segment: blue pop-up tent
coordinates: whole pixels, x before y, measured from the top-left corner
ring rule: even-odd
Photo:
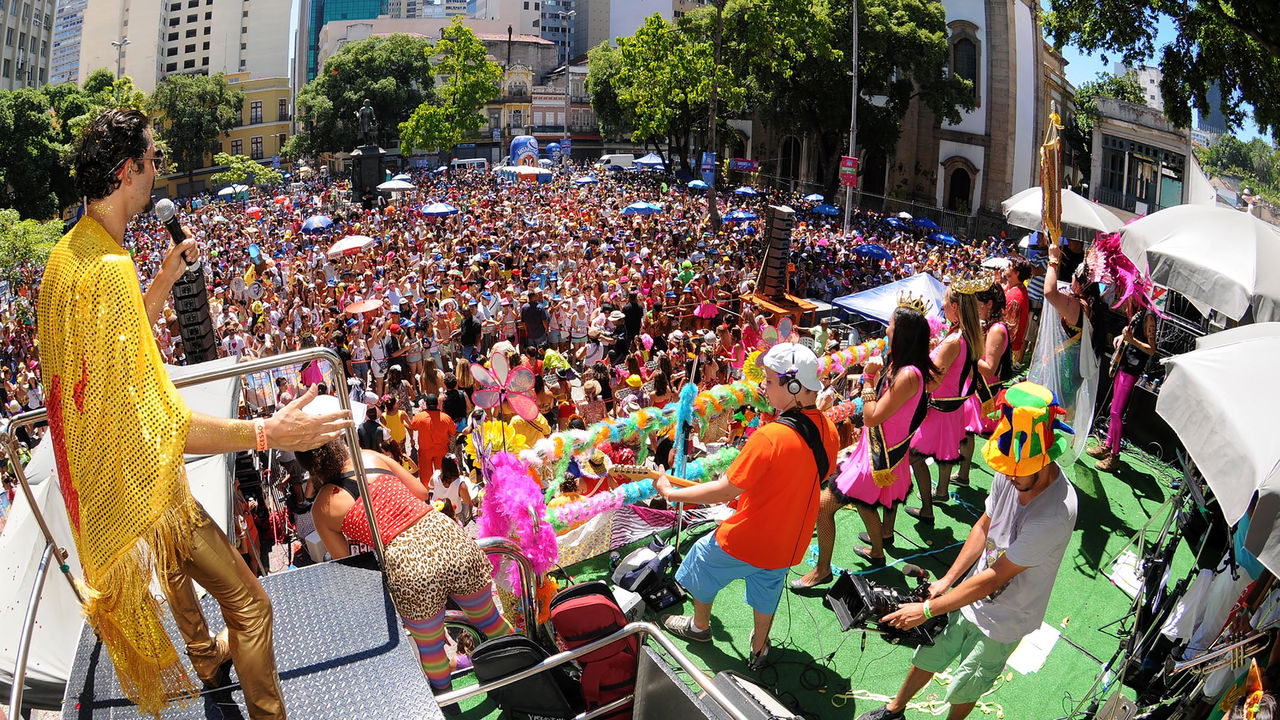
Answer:
[[[927,273],[920,273],[907,278],[857,293],[837,298],[831,301],[837,306],[847,311],[887,325],[890,317],[898,305],[900,295],[905,292],[922,297],[931,303],[933,313],[941,313],[945,285]]]

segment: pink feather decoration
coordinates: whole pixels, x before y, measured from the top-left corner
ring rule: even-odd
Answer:
[[[540,577],[552,567],[558,558],[558,547],[554,530],[549,523],[543,522],[545,503],[542,491],[532,479],[523,463],[511,452],[499,452],[491,457],[487,469],[487,485],[477,532],[477,537],[498,537],[514,539],[531,562],[535,575]],[[518,568],[512,565],[508,579],[513,587],[519,587]],[[490,557],[496,577],[500,560]]]

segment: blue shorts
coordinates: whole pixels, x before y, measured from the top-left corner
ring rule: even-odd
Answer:
[[[561,331],[557,330],[549,330],[548,337],[548,343],[552,345],[556,345],[562,342]]]
[[[773,615],[779,603],[788,568],[762,569],[748,564],[731,556],[719,547],[715,537],[716,533],[712,531],[697,541],[689,550],[683,562],[677,571],[675,579],[699,602],[711,604],[720,590],[736,579],[744,579],[746,584],[745,598],[748,605],[757,612]]]

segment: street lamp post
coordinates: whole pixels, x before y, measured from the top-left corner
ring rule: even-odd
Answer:
[[[576,10],[558,12],[558,16],[562,19],[562,27],[564,38],[564,56],[565,92],[563,126],[563,140],[570,140],[570,152],[572,148],[569,129],[571,106],[571,76],[570,69],[571,49],[569,41],[569,22],[576,14]],[[562,160],[567,162],[570,158],[566,157],[562,141]]]
[[[849,133],[848,155],[854,158],[856,149],[856,136],[857,130],[856,119],[858,92],[858,0],[852,0],[851,37],[851,113]],[[852,187],[846,184],[845,189],[843,233],[847,236],[850,230],[852,197]]]
[[[715,31],[713,64],[709,108],[709,129],[710,151],[717,160],[718,145],[717,130],[718,74],[720,58],[723,22],[723,11],[727,0],[713,0],[716,11],[716,26]],[[713,234],[718,234],[721,226],[721,219],[718,208],[718,198],[714,174],[715,166],[714,164],[712,180],[708,189],[708,202],[709,218]]]
[[[122,76],[122,62],[124,49],[130,42],[127,36],[122,36],[119,40],[109,43],[116,49],[117,55],[116,79],[119,80]]]

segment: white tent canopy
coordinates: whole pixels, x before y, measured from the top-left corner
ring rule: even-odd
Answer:
[[[1062,214],[1061,218],[1062,223],[1107,232],[1114,232],[1123,226],[1123,221],[1108,209],[1075,193],[1068,189],[1061,189]],[[1039,231],[1043,224],[1041,215],[1043,199],[1042,189],[1038,186],[1021,191],[1001,203],[1001,208],[1008,222],[1016,226]]]
[[[1245,325],[1199,338],[1196,350],[1166,360],[1167,375],[1157,399],[1156,410],[1174,430],[1212,490],[1228,523],[1235,524],[1244,516],[1257,495],[1246,545],[1273,573],[1280,573],[1280,450],[1272,415],[1280,400],[1280,367],[1275,362],[1280,353],[1280,322]]]
[[[889,318],[897,307],[900,294],[909,292],[916,296],[925,298],[932,303],[931,313],[941,313],[945,285],[927,273],[919,273],[908,278],[857,293],[837,298],[831,302],[845,310],[887,325]]]
[[[1196,205],[1181,205],[1159,211],[1126,225],[1121,231],[1123,251],[1141,271],[1149,270],[1154,282],[1176,291],[1198,305],[1207,306],[1238,320],[1252,307],[1255,321],[1280,321],[1280,231],[1252,215],[1231,209]]]
[[[68,679],[84,621],[79,606],[68,584],[56,567],[51,568],[44,588],[29,656],[26,701],[54,706],[61,701],[62,687]],[[19,492],[0,536],[0,577],[11,579],[0,585],[0,686],[7,697],[9,673],[14,669],[23,621],[45,541],[23,493]],[[53,466],[51,438],[47,433],[25,469],[32,484],[36,502],[61,547],[69,551],[68,563],[77,578],[83,574],[57,482],[48,482]],[[229,493],[231,468],[227,456],[188,457],[186,468],[192,493],[222,530],[226,530],[231,512]],[[219,417],[232,417],[238,405],[238,380],[230,379],[179,390],[192,410]],[[196,371],[236,364],[233,357],[190,367],[167,367],[171,377],[178,378]]]

